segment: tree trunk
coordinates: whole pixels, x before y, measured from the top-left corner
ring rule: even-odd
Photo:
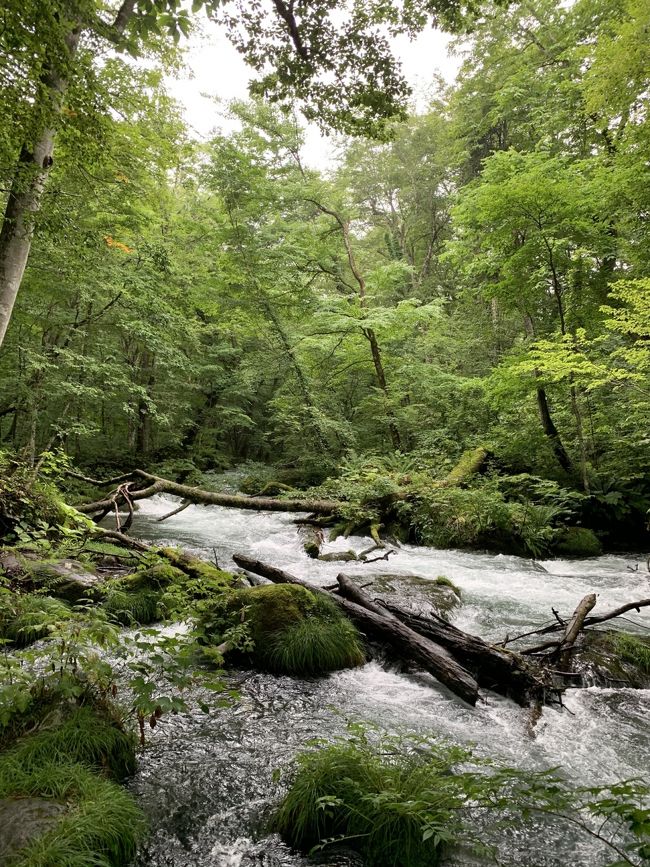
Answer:
[[[90,503],[77,506],[78,511],[87,514],[96,514],[124,504],[125,502],[121,489],[126,481],[131,483],[128,487],[129,500],[136,501],[162,493],[166,493],[186,499],[193,503],[207,505],[218,505],[258,511],[277,511],[315,513],[326,515],[336,514],[342,505],[339,501],[319,500],[280,499],[267,497],[251,497],[244,495],[226,494],[203,490],[171,481],[140,470],[107,480],[97,480],[72,472],[67,475],[101,487],[112,485],[120,486],[104,499]],[[137,484],[145,485],[138,489]]]
[[[0,233],[0,348],[3,343],[27,264],[34,232],[35,218],[40,210],[47,181],[52,164],[57,122],[61,113],[68,84],[67,73],[63,67],[73,59],[77,51],[82,27],[77,22],[64,37],[64,48],[67,55],[65,63],[60,66],[52,65],[44,73],[41,80],[40,96],[33,107],[35,116],[41,116],[45,119],[34,141],[23,143],[8,198]],[[134,10],[135,0],[124,0],[118,12],[112,27],[107,29],[115,40],[122,35]]]

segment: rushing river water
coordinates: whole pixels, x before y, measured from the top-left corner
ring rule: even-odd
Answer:
[[[578,783],[597,784],[647,774],[650,767],[650,690],[588,688],[567,691],[564,711],[546,708],[531,737],[528,711],[492,693],[474,709],[464,705],[428,675],[406,675],[372,662],[365,666],[319,679],[300,680],[257,673],[238,673],[233,679],[242,696],[231,708],[166,717],[154,732],[132,785],[149,818],[152,836],[137,861],[138,867],[300,867],[312,862],[291,853],[276,837],[265,834],[264,822],[282,790],[273,771],[285,767],[308,739],[345,734],[346,720],[365,720],[387,729],[435,733],[458,742],[476,744],[477,751],[523,768],[563,767]],[[552,605],[567,614],[587,592],[597,591],[600,611],[649,595],[650,575],[635,557],[609,556],[580,561],[554,560],[541,563],[511,556],[469,553],[405,546],[385,563],[344,563],[346,573],[368,576],[369,572],[451,578],[462,590],[464,603],[455,620],[458,626],[492,640],[549,620]],[[332,584],[342,564],[310,560],[303,551],[294,525],[295,515],[192,506],[159,525],[155,520],[173,508],[172,499],[160,497],[142,504],[132,534],[146,539],[171,541],[229,568],[233,552],[248,553],[318,584]],[[603,862],[588,842],[546,827],[530,835],[506,834],[499,854],[505,864],[532,867],[595,867]],[[368,539],[354,538],[325,546],[327,551],[367,547]],[[323,859],[329,867],[360,863],[343,854]],[[648,628],[650,615],[634,614],[631,620]],[[482,863],[460,855],[457,864]]]

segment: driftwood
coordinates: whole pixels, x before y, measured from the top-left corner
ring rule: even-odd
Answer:
[[[557,650],[558,654],[561,654],[561,667],[563,670],[570,671],[571,663],[570,651],[584,626],[584,622],[587,615],[594,607],[596,603],[596,594],[592,593],[584,597],[576,608],[562,638]]]
[[[160,494],[170,494],[196,504],[215,505],[258,511],[277,511],[313,513],[323,515],[331,515],[336,513],[341,505],[336,501],[313,499],[281,499],[266,497],[253,497],[208,491],[174,482],[137,469],[129,473],[111,479],[99,480],[87,477],[70,471],[68,475],[99,487],[115,487],[113,491],[103,499],[77,506],[78,511],[91,515],[98,521],[105,517],[110,512],[126,505],[131,517],[132,502]],[[126,529],[117,517],[116,523],[117,530]]]
[[[520,655],[489,644],[479,637],[465,632],[452,625],[432,612],[423,617],[394,604],[382,603],[387,609],[415,631],[428,637],[447,649],[474,676],[481,687],[489,689],[511,698],[523,707],[544,700],[546,693],[552,691],[553,686],[546,672]]]
[[[396,650],[401,658],[413,661],[433,675],[453,692],[473,706],[479,698],[478,684],[471,674],[462,667],[447,650],[411,629],[390,612],[372,603],[362,605],[355,601],[331,594],[282,570],[241,554],[235,554],[233,558],[236,564],[247,571],[262,575],[275,583],[299,584],[313,592],[323,593],[336,602],[350,619],[365,633],[384,642]]]

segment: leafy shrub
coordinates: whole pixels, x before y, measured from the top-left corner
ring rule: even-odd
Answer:
[[[35,478],[33,469],[25,464],[11,459],[7,453],[0,451],[0,539],[9,544],[30,539],[35,533],[39,535],[46,533],[52,528],[65,522],[67,515],[66,509],[54,487],[48,483]]]
[[[435,867],[456,843],[485,857],[495,855],[501,829],[515,825],[524,827],[536,817],[547,815],[553,823],[566,822],[567,826],[581,829],[588,838],[600,840],[604,850],[616,855],[615,864],[642,864],[650,854],[650,787],[631,780],[604,787],[574,787],[552,771],[535,773],[501,766],[477,757],[468,749],[424,737],[385,737],[372,744],[362,726],[351,725],[352,736],[330,743],[312,741],[311,748],[299,755],[292,782],[272,820],[272,826],[292,847],[309,852],[342,842],[360,852],[366,867]]]

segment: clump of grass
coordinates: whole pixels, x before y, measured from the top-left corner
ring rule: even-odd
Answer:
[[[59,622],[70,619],[72,613],[69,607],[63,602],[48,596],[11,594],[11,599],[5,600],[5,610],[0,616],[0,637],[10,641],[19,647],[24,647],[48,635],[52,626]]]
[[[634,665],[643,674],[650,675],[650,644],[648,641],[628,633],[611,633],[610,641],[615,652],[624,660]]]
[[[30,797],[50,800],[65,805],[66,811],[54,825],[8,858],[8,867],[113,867],[126,864],[134,856],[136,844],[145,830],[141,812],[127,792],[106,776],[121,778],[135,770],[135,740],[105,713],[90,706],[74,707],[71,711],[65,704],[54,704],[40,721],[41,729],[22,738],[0,757],[0,799]]]
[[[433,584],[439,587],[445,587],[450,589],[461,599],[461,590],[451,579],[444,575],[440,575],[434,579]]]
[[[299,755],[297,774],[272,823],[274,829],[294,848],[307,852],[330,842],[342,841],[359,851],[368,867],[431,867],[440,863],[446,844],[460,832],[459,809],[466,803],[467,797],[453,771],[456,764],[471,757],[469,753],[453,747],[403,752],[392,744],[385,752],[381,746],[373,747],[362,737],[339,742]]]
[[[346,619],[339,617],[327,618],[312,618],[298,622],[273,636],[264,652],[267,667],[275,671],[300,675],[309,675],[362,665],[365,661],[365,657],[356,628]]]
[[[57,718],[61,712],[55,707],[53,715],[57,723],[56,727],[45,728],[21,740],[8,754],[16,760],[25,771],[30,771],[50,761],[80,763],[106,772],[117,779],[121,779],[135,771],[135,742],[133,737],[104,715],[99,714],[92,707],[78,707],[61,723]],[[42,724],[47,727],[47,716]]]
[[[129,794],[117,784],[99,776],[83,765],[53,761],[26,768],[15,753],[0,759],[0,798],[28,796],[52,799],[68,806],[68,811],[56,825],[10,857],[7,867],[116,867],[127,863],[135,856],[136,845],[144,832],[144,820],[141,812]]]

